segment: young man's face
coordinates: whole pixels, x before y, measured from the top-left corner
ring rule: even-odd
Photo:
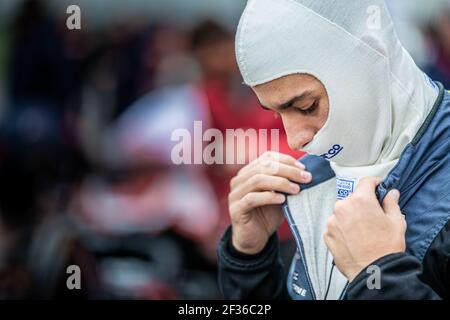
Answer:
[[[325,88],[322,83],[312,76],[304,74],[294,74],[263,84],[254,87],[253,89],[264,108],[272,110],[276,112],[281,116],[285,130],[287,135],[290,148],[294,150],[299,150],[311,141],[315,135],[324,125],[327,120],[329,111],[329,99]]]

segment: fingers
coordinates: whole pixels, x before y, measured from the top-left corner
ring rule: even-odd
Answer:
[[[245,212],[262,206],[282,204],[285,200],[284,194],[297,194],[300,190],[299,183],[309,183],[312,179],[311,173],[305,171],[305,166],[290,156],[274,152],[266,152],[266,153],[243,168],[239,172],[230,182],[230,192],[228,198],[230,211],[234,213]]]
[[[238,175],[243,175],[249,172],[254,170],[256,168],[265,168],[266,171],[270,171],[275,175],[278,170],[278,165],[283,164],[301,169],[305,169],[305,166],[299,162],[294,158],[288,155],[269,151],[271,152],[266,152],[261,156],[250,163],[239,171]]]
[[[243,197],[247,194],[253,192],[274,191],[282,193],[291,194],[296,194],[300,192],[300,188],[298,184],[293,183],[286,178],[261,174],[256,174],[245,180],[239,185],[238,185],[230,192],[229,199],[230,201],[234,201]]]
[[[401,212],[400,208],[398,204],[400,196],[400,192],[399,191],[394,189],[389,192],[385,197],[382,204],[383,209],[386,214],[389,215],[395,216],[396,215],[402,215]]]
[[[376,195],[375,193],[376,187],[382,182],[381,178],[375,177],[365,177],[359,181],[355,191],[354,194],[356,196],[360,196],[366,198],[376,199]]]
[[[236,213],[236,214],[243,213],[247,212],[253,209],[264,206],[273,205],[278,205],[282,204],[285,200],[285,196],[274,192],[267,191],[265,192],[254,192],[246,194],[242,199],[238,201],[231,205],[230,211]]]
[[[278,163],[270,163],[267,165],[255,166],[249,169],[232,179],[230,185],[232,189],[255,176],[259,174],[273,176],[277,176],[285,178],[294,182],[301,183],[308,183],[313,179],[310,173],[303,170],[296,166],[289,165]],[[276,166],[278,170],[272,170]]]

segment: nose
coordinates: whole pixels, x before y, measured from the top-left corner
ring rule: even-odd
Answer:
[[[283,125],[287,136],[289,147],[293,150],[299,150],[313,139],[315,132],[311,125],[309,124],[307,120],[298,118],[298,117],[288,115],[284,116],[282,114]]]
[[[300,150],[311,141],[312,141],[313,135],[303,132],[298,132],[295,134],[291,134],[287,133],[288,142],[289,146],[292,150],[298,151]]]

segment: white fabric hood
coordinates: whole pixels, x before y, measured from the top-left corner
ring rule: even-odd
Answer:
[[[249,0],[240,21],[236,38],[236,50],[237,60],[245,83],[252,87],[290,74],[303,73],[313,75],[323,83],[328,93],[330,106],[328,119],[324,126],[304,149],[310,154],[327,155],[338,174],[358,179],[366,175],[376,175],[384,178],[395,164],[406,145],[411,141],[430,111],[438,95],[438,88],[417,66],[398,40],[392,21],[383,0]]]

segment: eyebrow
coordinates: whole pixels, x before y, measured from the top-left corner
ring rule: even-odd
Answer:
[[[266,110],[270,110],[281,111],[286,109],[293,105],[296,102],[298,102],[306,99],[311,97],[314,94],[310,91],[305,91],[305,92],[290,99],[288,101],[281,104],[273,108],[270,108],[260,103],[261,107]]]

